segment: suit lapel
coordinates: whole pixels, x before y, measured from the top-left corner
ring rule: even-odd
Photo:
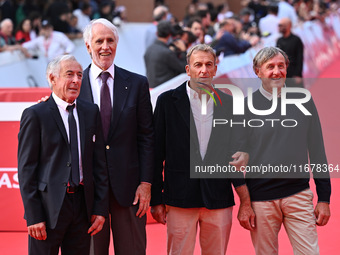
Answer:
[[[84,107],[82,107],[82,103],[78,100],[77,101],[77,110],[79,123],[80,137],[81,153],[82,157],[84,155],[85,139],[85,126],[86,114],[84,110]]]
[[[114,89],[113,109],[112,113],[111,122],[111,127],[109,131],[108,140],[110,140],[118,123],[118,121],[122,112],[123,111],[126,100],[129,93],[132,88],[132,84],[131,84],[127,81],[127,77],[124,77],[120,69],[120,68],[115,66]]]
[[[55,121],[66,143],[68,144],[68,139],[64,124],[60,115],[59,109],[58,108],[52,96],[52,94],[49,98],[49,99],[47,102],[49,105],[51,112],[51,114]]]
[[[82,82],[81,89],[79,97],[80,98],[86,101],[94,103],[92,91],[90,83],[89,72],[91,64],[88,68],[86,68],[83,74],[83,78]]]
[[[199,148],[199,144],[198,140],[197,131],[192,112],[189,99],[187,94],[186,87],[186,82],[181,85],[181,86],[174,90],[173,96],[178,99],[174,102],[178,113],[185,123],[188,129],[192,140],[197,148]]]

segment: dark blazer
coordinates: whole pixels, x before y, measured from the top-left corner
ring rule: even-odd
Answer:
[[[118,202],[121,206],[128,207],[132,205],[137,187],[142,182],[152,183],[153,173],[153,141],[154,137],[152,122],[152,108],[150,100],[149,86],[146,77],[136,74],[115,66],[114,89],[113,109],[112,113],[111,124],[105,147],[109,178],[111,188]],[[89,66],[84,72],[81,90],[79,98],[93,103],[92,92],[89,77]]]
[[[71,154],[65,128],[57,106],[52,96],[47,101],[35,105],[24,110],[20,124],[18,154],[18,172],[20,188],[25,210],[25,217],[28,226],[34,224],[46,221],[48,227],[52,229],[56,226],[60,210],[63,203],[70,174],[71,168]],[[91,215],[100,215],[106,217],[108,216],[108,180],[105,165],[105,158],[102,133],[100,122],[100,114],[97,106],[77,99],[77,109],[79,121],[81,152],[84,190],[87,213],[89,223]]]
[[[176,54],[176,53],[169,49],[166,44],[157,39],[154,43],[149,46],[146,51],[144,56],[144,60],[146,67],[147,76],[151,89],[173,78],[182,73],[185,73],[186,59],[184,56],[181,60]]]
[[[231,158],[232,153],[231,142],[231,130],[230,125],[219,125],[213,128],[204,160],[201,158],[197,133],[186,89],[186,82],[177,88],[161,94],[158,98],[154,115],[155,135],[155,174],[152,191],[151,205],[165,204],[178,207],[187,208],[205,207],[209,209],[213,209],[226,208],[234,205],[233,193],[231,183],[236,187],[245,183],[240,173],[232,176],[242,178],[240,179],[232,179],[190,178],[190,171],[195,171],[195,166],[206,166],[227,165]],[[214,107],[213,119],[226,119],[230,120],[232,117],[232,97],[217,90],[221,98],[223,106],[218,105]],[[163,162],[165,159],[164,170],[164,182],[163,179]],[[231,176],[225,175],[226,178]]]

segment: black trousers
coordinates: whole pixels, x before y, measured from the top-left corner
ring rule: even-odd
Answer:
[[[80,185],[81,187],[79,191],[72,194],[66,193],[62,207],[59,215],[57,224],[55,229],[47,228],[47,240],[37,240],[29,236],[29,255],[58,255],[60,247],[62,255],[84,255],[89,254],[91,237],[87,232],[90,225],[87,216],[83,187]]]
[[[110,233],[110,221],[113,237],[114,251],[115,255],[145,255],[146,249],[146,232],[145,228],[146,222],[146,214],[141,218],[137,217],[136,214],[138,210],[139,204],[135,206],[125,207],[120,206],[113,194],[110,190],[110,220],[105,221],[103,229],[93,237],[93,246],[91,249],[91,255],[109,255]]]

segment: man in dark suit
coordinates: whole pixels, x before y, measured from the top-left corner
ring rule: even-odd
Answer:
[[[108,121],[107,134],[105,140],[105,148],[110,188],[110,205],[111,223],[115,254],[145,254],[146,246],[146,233],[145,229],[146,219],[145,214],[149,207],[153,174],[153,141],[152,108],[150,100],[149,86],[146,77],[125,70],[114,65],[114,61],[118,40],[118,32],[115,26],[105,19],[98,19],[91,22],[84,31],[84,40],[88,51],[92,59],[91,65],[85,70],[79,98],[99,105],[103,121]],[[109,224],[104,225],[104,230],[94,238],[94,253],[99,255],[108,254],[110,239]],[[104,85],[108,85],[107,92],[101,91]],[[105,99],[109,102],[106,108],[102,105]],[[106,81],[102,78],[105,73],[108,77]],[[104,112],[107,116],[103,119]],[[106,112],[109,107],[109,113]]]
[[[144,56],[144,60],[146,67],[147,76],[151,89],[175,77],[180,74],[185,72],[185,68],[186,62],[185,58],[186,54],[186,47],[184,43],[180,39],[173,42],[181,51],[179,57],[174,51],[170,50],[167,44],[170,37],[171,37],[172,27],[171,22],[163,20],[158,23],[157,28],[157,40],[146,49]]]
[[[236,168],[247,164],[248,154],[241,152],[232,153],[231,128],[227,125],[218,125],[213,128],[213,119],[232,119],[232,98],[219,90],[214,90],[211,83],[216,73],[216,55],[210,46],[200,44],[193,47],[188,53],[186,70],[191,79],[175,89],[163,93],[158,98],[154,115],[155,135],[155,176],[152,188],[151,211],[155,220],[163,224],[167,223],[168,254],[193,254],[198,222],[200,226],[200,241],[202,254],[225,254],[230,234],[232,219],[232,207],[234,203],[232,184],[240,198],[241,203],[238,218],[243,227],[250,230],[254,228],[254,214],[251,208],[249,194],[242,173],[238,171],[226,173],[220,179],[204,170],[215,166],[226,167],[229,163]],[[201,113],[202,99],[208,95],[207,90],[211,95],[212,91],[219,95],[222,105],[214,106],[213,99],[209,99],[206,106],[206,114]]]
[[[29,236],[29,254],[57,255],[61,246],[62,254],[89,254],[90,248],[90,236],[96,234],[101,230],[106,217],[108,217],[108,179],[105,164],[105,157],[99,111],[97,106],[77,99],[80,90],[82,75],[82,67],[72,55],[63,55],[55,59],[48,64],[47,75],[50,86],[53,92],[47,101],[28,108],[23,112],[20,124],[18,155],[18,172],[21,195],[23,200]]]

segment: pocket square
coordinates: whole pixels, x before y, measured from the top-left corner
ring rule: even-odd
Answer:
[[[96,136],[94,134],[93,136],[93,142],[97,141],[96,140]]]

